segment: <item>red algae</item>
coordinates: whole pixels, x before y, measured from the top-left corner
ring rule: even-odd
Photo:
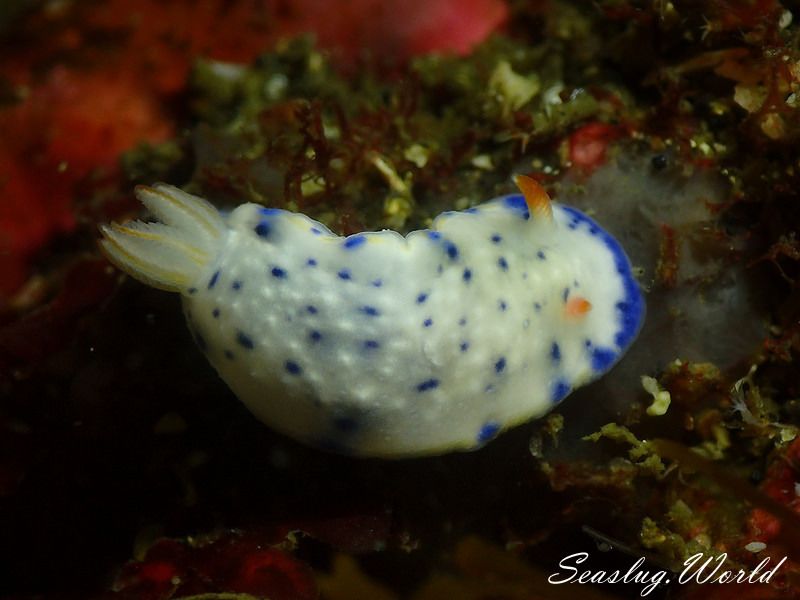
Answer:
[[[115,181],[119,155],[137,144],[162,142],[175,134],[175,124],[170,115],[170,100],[185,90],[193,62],[199,57],[222,61],[247,63],[281,39],[299,32],[316,31],[322,45],[338,49],[344,62],[353,65],[360,61],[362,49],[371,48],[376,59],[397,64],[416,54],[437,50],[464,53],[498,26],[506,17],[506,5],[499,0],[475,0],[471,2],[421,2],[404,10],[403,19],[379,2],[353,1],[343,6],[309,0],[288,8],[281,3],[240,0],[232,3],[215,0],[169,2],[113,0],[77,4],[33,14],[13,37],[21,50],[0,59],[0,72],[19,92],[17,105],[0,110],[0,130],[4,139],[0,152],[0,193],[12,200],[0,204],[0,273],[0,295],[7,297],[24,283],[30,260],[51,237],[73,231],[75,185],[98,172]],[[370,14],[368,21],[357,17]]]

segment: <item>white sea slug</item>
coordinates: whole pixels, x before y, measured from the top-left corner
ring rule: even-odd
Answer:
[[[552,203],[534,179],[517,177],[522,194],[504,196],[462,212],[446,212],[435,219],[431,228],[403,235],[387,230],[340,237],[305,215],[245,203],[224,217],[209,202],[164,184],[136,188],[137,196],[161,222],[103,226],[102,248],[113,263],[144,283],[182,295],[186,319],[201,350],[236,394],[259,419],[285,434],[319,447],[352,454],[391,457],[476,449],[509,427],[547,412],[573,389],[596,378],[609,369],[637,336],[645,308],[628,260],[617,241],[577,209]]]

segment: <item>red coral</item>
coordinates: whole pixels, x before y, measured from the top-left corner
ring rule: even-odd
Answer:
[[[800,482],[800,438],[798,438],[779,456],[774,459],[768,468],[766,476],[761,486],[762,491],[775,500],[785,505],[800,515],[800,499],[795,488]],[[779,520],[764,510],[756,508],[752,511],[749,521],[749,526],[755,540],[768,542],[778,534],[781,528],[781,524]]]
[[[351,553],[374,552],[388,543],[391,515],[387,511],[373,513],[324,517],[279,524],[241,533],[227,533],[212,541],[194,546],[176,540],[162,539],[153,544],[142,561],[132,562],[123,568],[114,585],[115,593],[108,598],[134,598],[138,600],[160,600],[179,596],[217,592],[245,593],[277,600],[312,600],[318,597],[312,570],[285,550],[286,542],[301,532],[331,545],[338,550]]]
[[[316,589],[310,569],[289,555],[277,549],[269,548],[249,553],[243,560],[238,572],[230,581],[230,588],[234,591],[266,596],[277,599],[299,600],[316,598]]]
[[[283,36],[314,31],[323,47],[339,49],[342,60],[354,62],[365,50],[383,62],[401,62],[415,54],[432,51],[466,52],[505,20],[508,8],[502,0],[415,0],[400,6],[378,0],[263,2],[259,0],[180,0],[166,3],[155,0],[106,0],[39,12],[18,27],[19,50],[0,57],[0,74],[14,84],[32,86],[29,95],[19,106],[0,112],[0,192],[5,200],[0,206],[0,297],[10,294],[24,282],[31,256],[54,235],[71,231],[76,224],[71,210],[75,183],[97,168],[113,175],[119,154],[140,141],[156,142],[172,136],[175,129],[164,109],[166,102],[185,87],[190,67],[198,55],[230,62],[248,63]],[[94,65],[91,71],[79,71],[62,66],[66,61]],[[35,84],[34,71],[45,68],[44,83]],[[53,58],[58,57],[62,64],[51,69]],[[102,46],[92,42],[96,39],[108,40]]]
[[[0,308],[3,304],[2,297],[13,292],[23,283],[27,275],[27,260],[29,255],[43,244],[53,234],[71,230],[74,225],[74,219],[69,208],[69,200],[42,177],[37,177],[36,168],[24,161],[24,157],[0,145],[0,242]],[[4,121],[0,118],[0,132],[9,132],[7,139],[13,139],[14,134],[5,127]]]
[[[569,158],[570,162],[580,170],[588,174],[605,163],[608,144],[622,136],[622,132],[619,127],[599,122],[592,122],[581,127],[572,133],[568,138]]]
[[[92,173],[105,175],[97,180],[107,179],[116,175],[118,155],[140,141],[158,142],[173,136],[173,128],[158,101],[129,74],[106,72],[83,73],[56,66],[43,83],[34,89],[23,103],[0,114],[0,130],[5,134],[0,145],[0,193],[5,200],[0,203],[0,278],[0,296],[11,293],[25,280],[28,263],[34,253],[52,236],[70,232],[75,225],[72,203],[75,185]]]
[[[174,129],[158,100],[136,75],[109,71],[81,73],[57,66],[50,74],[45,84],[34,92],[27,104],[29,111],[29,127],[36,135],[43,148],[43,160],[50,165],[65,165],[71,179],[81,179],[94,169],[115,169],[119,154],[141,141],[158,142],[172,137]]]
[[[134,598],[138,600],[164,600],[174,597],[216,592],[246,593],[275,600],[315,600],[318,596],[315,580],[309,568],[289,554],[271,545],[276,541],[270,537],[251,535],[245,536],[227,535],[209,543],[194,547],[172,540],[160,540],[150,548],[142,561],[131,563],[123,569],[114,585],[115,593],[108,598]]]
[[[285,29],[293,32],[314,31],[323,46],[341,50],[346,60],[353,60],[366,51],[385,61],[403,61],[415,55],[435,51],[465,54],[476,44],[484,39],[506,19],[509,7],[501,0],[412,0],[402,3],[391,3],[380,0],[348,0],[337,2],[322,0],[301,0],[285,6],[289,17]]]
[[[183,89],[193,62],[199,57],[231,62],[248,63],[274,43],[277,25],[271,11],[259,0],[239,0],[232,2],[225,0],[181,0],[167,3],[156,0],[107,0],[96,5],[86,16],[88,29],[119,36],[123,41],[116,58],[123,70],[136,73],[145,86],[150,86],[160,94],[173,94]]]

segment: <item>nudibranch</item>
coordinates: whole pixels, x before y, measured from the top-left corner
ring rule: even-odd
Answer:
[[[644,316],[644,303],[629,261],[617,241],[590,218],[574,208],[553,203],[533,178],[516,177],[521,193],[500,197],[461,212],[444,212],[426,229],[403,236],[390,230],[339,237],[322,224],[302,214],[246,203],[224,216],[207,201],[165,184],[136,188],[136,196],[160,222],[102,226],[102,249],[114,264],[145,284],[181,294],[186,319],[198,345],[233,391],[259,419],[291,437],[319,447],[355,455],[397,457],[480,448],[501,431],[546,412],[576,388],[607,372],[635,339]]]

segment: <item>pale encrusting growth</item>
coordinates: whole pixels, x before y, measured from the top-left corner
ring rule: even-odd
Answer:
[[[261,420],[294,437],[320,447],[362,455],[405,456],[478,448],[508,427],[544,413],[573,390],[606,372],[636,337],[645,309],[628,261],[618,244],[592,220],[573,208],[552,204],[534,180],[517,178],[524,195],[507,195],[465,211],[440,214],[429,229],[402,236],[392,231],[360,233],[343,239],[304,215],[245,203],[223,220],[211,205],[168,186],[140,189],[137,194],[166,225],[113,226],[104,230],[106,251],[113,262],[146,283],[182,293],[187,320],[199,346],[236,394]]]

